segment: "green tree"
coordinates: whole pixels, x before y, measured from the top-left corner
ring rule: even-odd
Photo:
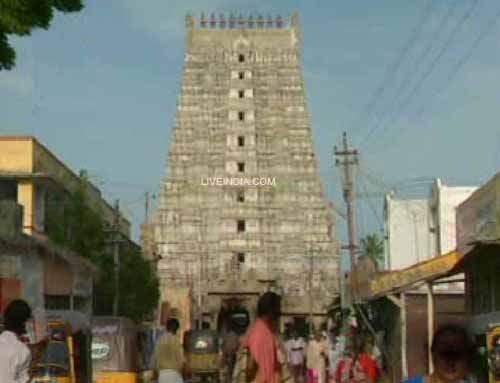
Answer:
[[[160,298],[159,289],[159,282],[156,276],[153,272],[150,264],[139,252],[132,250],[126,253],[122,258],[119,283],[120,289],[120,293],[119,308],[120,314],[130,318],[138,322],[149,319]]]
[[[69,195],[52,195],[48,202],[47,215],[47,232],[50,239],[61,245],[66,246],[80,255],[93,261],[97,261],[101,257],[105,250],[105,246],[106,234],[104,230],[105,225],[101,213],[97,207],[90,207],[87,196],[88,184],[87,178],[83,176],[77,190],[73,193]]]
[[[361,245],[363,254],[373,260],[375,264],[379,265],[383,264],[384,258],[384,243],[382,239],[376,234],[370,234],[361,240]]]
[[[114,260],[110,247],[106,246],[107,236],[104,220],[100,211],[95,207],[90,206],[87,195],[88,185],[86,178],[82,176],[80,186],[73,194],[65,196],[61,195],[52,197],[48,204],[47,215],[47,232],[50,239],[59,244],[69,248],[78,254],[90,259],[97,267],[101,276],[96,280],[94,288],[94,314],[99,315],[111,315],[115,293],[115,283]],[[140,253],[131,247],[123,246],[120,255],[120,277],[119,281],[120,297],[119,314],[137,321],[145,320],[153,313],[159,298],[159,281],[152,271],[149,263]]]
[[[47,30],[49,27],[54,15],[54,11],[59,11],[64,13],[81,11],[83,8],[82,0],[0,0],[0,70],[9,70],[14,67],[16,58],[16,53],[13,47],[9,44],[8,37],[10,35],[25,36],[30,35],[33,29],[40,28]]]
[[[157,305],[159,298],[159,283],[157,278],[154,274],[148,261],[142,256],[140,252],[133,250],[129,250],[120,255],[119,302],[119,315],[127,317],[138,322],[149,319]],[[96,315],[112,315],[113,304],[115,289],[115,281],[114,262],[113,257],[109,254],[104,254],[98,261],[98,266],[102,276],[98,281],[95,287],[94,311]]]

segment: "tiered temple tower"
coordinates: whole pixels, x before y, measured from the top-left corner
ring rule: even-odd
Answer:
[[[153,244],[160,258],[158,269],[162,291],[162,300],[176,306],[178,292],[190,288],[194,308],[200,304],[206,320],[215,323],[217,311],[227,298],[237,299],[250,310],[255,303],[255,293],[272,288],[284,294],[284,313],[289,316],[320,315],[325,313],[326,307],[338,293],[338,261],[339,247],[336,239],[332,212],[323,190],[319,174],[318,160],[315,156],[309,114],[306,101],[302,68],[302,37],[297,15],[288,20],[266,18],[204,17],[197,20],[191,16],[186,17],[187,44],[182,85],[167,164],[167,174],[162,188],[158,210],[153,219]]]

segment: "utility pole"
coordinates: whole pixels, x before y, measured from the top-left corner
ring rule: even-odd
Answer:
[[[199,259],[198,284],[197,304],[198,306],[198,325],[201,330],[201,328],[203,318],[202,301],[202,282],[204,275],[204,268],[205,256],[209,257],[208,256],[207,225],[208,222],[207,211],[208,208],[202,208],[201,211],[202,213],[200,223],[201,224],[200,231],[200,244],[199,242],[200,250]]]
[[[151,193],[147,192],[145,194],[145,224],[148,224],[149,222],[150,201],[150,194]]]
[[[346,131],[343,134],[342,150],[338,150],[336,146],[334,148],[334,153],[336,157],[336,166],[343,167],[344,172],[343,195],[346,204],[347,214],[348,230],[349,244],[345,248],[349,249],[351,268],[351,300],[356,303],[357,297],[357,277],[355,269],[357,251],[358,249],[358,238],[356,222],[355,205],[355,189],[354,168],[358,163],[358,152],[355,148],[350,150]]]
[[[120,263],[119,248],[120,243],[119,236],[120,210],[119,212],[119,202],[118,198],[115,202],[114,212],[113,237],[114,266],[115,286],[115,291],[113,305],[113,315],[118,317],[119,298],[120,294],[119,285]]]
[[[313,291],[313,284],[314,264],[313,251],[312,242],[309,248],[309,302],[309,318],[310,330],[312,334],[313,326],[313,294],[312,289]]]

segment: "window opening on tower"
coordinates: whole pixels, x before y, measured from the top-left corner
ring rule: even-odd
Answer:
[[[244,190],[240,189],[241,190],[237,190],[236,198],[237,202],[241,202],[239,203],[245,202],[245,195]]]
[[[239,263],[244,263],[245,261],[245,253],[239,252],[241,253],[237,253],[237,259]]]
[[[237,223],[237,230],[239,233],[247,231],[246,230],[246,224],[245,220],[238,220]]]

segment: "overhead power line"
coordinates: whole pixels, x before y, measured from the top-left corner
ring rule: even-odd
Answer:
[[[383,134],[401,115],[403,110],[407,108],[413,98],[432,73],[439,62],[453,42],[461,28],[468,20],[472,15],[477,5],[479,0],[474,0],[465,13],[457,23],[446,41],[439,52],[423,74],[416,83],[408,95],[399,103],[392,113],[389,109],[388,115],[390,120],[384,119],[380,119],[376,125],[371,130],[360,146],[364,146],[378,129],[383,125],[382,130],[379,136]]]
[[[427,46],[419,57],[415,64],[414,68],[422,68],[428,57],[437,43],[439,42],[442,35],[448,25],[460,3],[457,1],[453,1],[449,6],[447,12],[443,16],[436,29],[428,41]],[[411,72],[407,74],[410,76]]]
[[[396,59],[388,68],[381,82],[373,94],[369,102],[365,106],[360,114],[357,124],[351,131],[355,134],[360,130],[362,117],[364,116],[368,119],[374,110],[376,105],[383,97],[385,92],[388,88],[395,77],[406,57],[413,47],[420,36],[422,30],[436,3],[432,0],[430,0],[424,10],[407,41],[404,45]]]
[[[434,99],[447,89],[455,77],[460,71],[463,67],[471,58],[477,48],[487,35],[488,35],[492,32],[498,21],[500,17],[500,9],[490,21],[489,23],[485,24],[483,28],[480,33],[471,46],[461,58],[457,62],[450,73],[445,82],[443,86],[431,96],[431,99]],[[424,104],[419,110],[418,117],[421,117],[426,108]]]
[[[383,230],[384,227],[383,218],[381,218],[377,212],[377,210],[372,200],[368,199],[367,200],[367,204],[375,218],[376,218],[379,228]],[[368,188],[366,184],[366,182],[363,178],[362,182],[359,182],[364,192],[364,193],[369,194]]]
[[[409,88],[413,79],[421,68],[425,68],[425,64],[429,55],[433,50],[435,43],[439,43],[443,31],[445,30],[449,20],[453,15],[459,3],[457,0],[449,6],[448,10],[443,17],[428,42],[427,46],[418,58],[413,66],[409,65],[407,70],[400,83],[389,105],[389,107],[385,115],[380,117],[377,122],[379,125],[383,120],[383,118],[388,117],[390,113],[396,113],[396,103],[402,98],[404,94]]]

